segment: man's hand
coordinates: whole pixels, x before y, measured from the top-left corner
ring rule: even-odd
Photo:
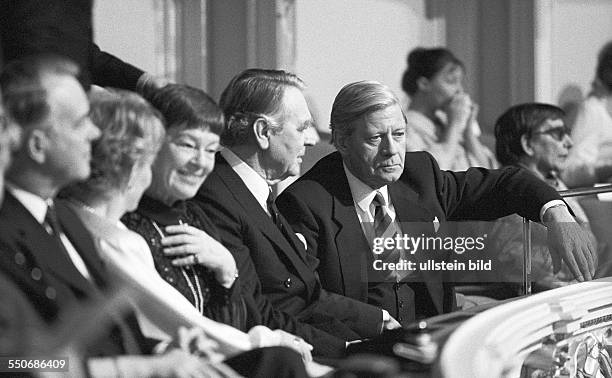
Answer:
[[[548,228],[548,244],[552,259],[555,274],[560,270],[562,259],[566,263],[571,272],[578,281],[591,280],[595,272],[597,265],[597,251],[589,235],[574,219],[565,206],[559,206],[548,209],[543,216],[544,225]]]

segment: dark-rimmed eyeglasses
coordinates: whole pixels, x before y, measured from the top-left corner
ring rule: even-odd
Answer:
[[[532,137],[534,135],[549,135],[553,138],[558,141],[562,141],[563,140],[565,136],[570,135],[570,129],[564,126],[562,127],[557,127],[542,131],[535,131],[531,133]]]

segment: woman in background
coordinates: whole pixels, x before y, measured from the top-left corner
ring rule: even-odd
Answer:
[[[608,182],[612,176],[612,40],[601,48],[599,55],[595,78],[592,84],[592,91],[584,101],[579,106],[572,129],[571,135],[574,142],[574,146],[568,157],[563,175],[563,179],[569,187],[587,186],[600,182]]]
[[[417,48],[408,53],[408,67],[403,76],[402,88],[410,97],[410,103],[406,115],[408,128],[407,133],[407,151],[417,151],[421,150],[429,152],[435,157],[442,170],[465,170],[473,165],[488,168],[494,168],[498,166],[492,152],[479,141],[480,129],[477,123],[478,107],[463,89],[464,69],[463,63],[448,50],[443,48]]]

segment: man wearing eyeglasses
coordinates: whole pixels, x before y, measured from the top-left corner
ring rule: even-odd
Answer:
[[[527,169],[557,190],[567,189],[560,176],[573,143],[563,119],[565,115],[563,110],[553,105],[538,103],[526,103],[512,107],[499,117],[495,126],[496,148],[496,156],[499,162],[506,166],[519,166]],[[522,245],[522,219],[516,214],[499,219],[489,234],[489,240],[498,260],[505,268],[501,273],[504,282],[508,284],[516,295],[522,281],[523,250]],[[534,223],[532,227],[532,288],[534,292],[562,286],[575,281],[567,266],[563,265],[558,273],[554,274],[552,259],[547,246],[547,233],[544,226]],[[589,234],[594,242],[594,237],[588,225],[588,220],[584,211],[576,199],[570,197],[565,199],[573,211],[575,218]]]

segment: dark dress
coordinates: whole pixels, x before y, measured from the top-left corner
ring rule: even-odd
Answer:
[[[243,331],[247,331],[247,313],[245,305],[240,293],[238,280],[229,290],[222,286],[216,279],[212,271],[201,265],[197,265],[186,267],[178,267],[171,264],[172,260],[176,257],[170,258],[163,253],[163,247],[161,243],[162,235],[166,236],[164,230],[166,226],[185,223],[200,229],[206,229],[208,219],[201,215],[201,210],[188,203],[181,201],[170,207],[150,197],[144,196],[141,201],[136,211],[127,214],[121,219],[127,227],[141,235],[147,242],[152,253],[156,269],[162,278],[177,289],[184,296],[205,316],[216,321],[230,325]]]
[[[301,321],[290,315],[274,309],[269,301],[262,294],[260,285],[256,282],[249,282],[247,287],[241,287],[242,277],[238,278],[230,290],[226,289],[217,282],[212,272],[199,265],[196,269],[203,297],[203,315],[216,321],[231,325],[241,330],[245,331],[256,325],[264,325],[272,329],[281,329],[301,337],[314,347],[313,354],[328,357],[341,357],[345,350],[345,341]],[[195,306],[195,296],[180,268],[173,266],[170,261],[163,253],[161,243],[161,236],[155,225],[163,232],[165,226],[174,224],[187,223],[208,233],[212,238],[219,240],[218,232],[210,220],[197,205],[190,202],[179,202],[170,207],[145,195],[142,199],[136,211],[126,214],[121,220],[127,227],[143,236],[151,249],[156,268],[162,278],[172,285],[188,299]],[[193,275],[186,272],[194,288]]]

